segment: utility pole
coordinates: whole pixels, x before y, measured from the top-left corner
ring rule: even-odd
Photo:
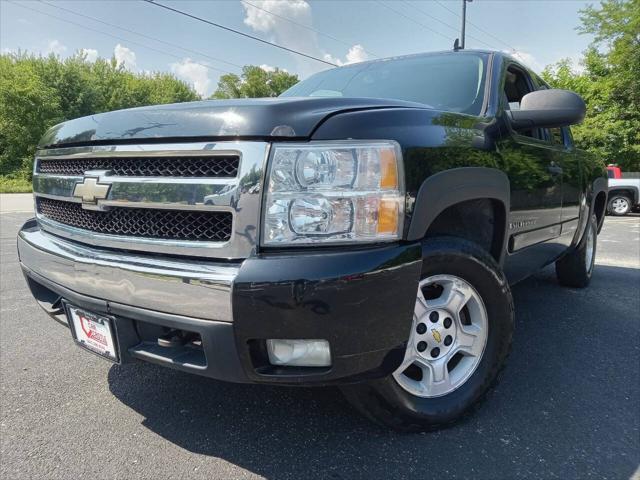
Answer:
[[[461,43],[460,48],[463,49],[465,48],[465,39],[466,17],[466,3],[474,0],[462,0],[462,14],[461,35]]]

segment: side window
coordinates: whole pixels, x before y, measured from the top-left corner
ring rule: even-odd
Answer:
[[[548,129],[544,129],[547,131],[550,142],[554,144],[555,145],[564,146],[565,142],[564,141],[564,137],[563,132],[561,128],[552,128]]]
[[[564,143],[565,147],[570,148],[574,146],[573,136],[572,135],[570,127],[562,127]]]
[[[519,110],[522,98],[527,94],[534,90],[531,80],[524,71],[514,66],[511,66],[507,69],[504,88],[504,94],[505,108],[511,110]],[[522,130],[517,133],[534,138],[541,138],[539,129],[531,129],[529,130]]]
[[[571,146],[571,136],[567,129],[561,128],[546,128],[540,129],[542,134],[542,138],[554,145],[567,147]],[[550,88],[541,78],[534,74],[534,80],[537,85],[537,90],[546,90]]]

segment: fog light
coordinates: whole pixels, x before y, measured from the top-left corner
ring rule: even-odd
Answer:
[[[331,365],[331,358],[328,340],[303,340],[281,339],[269,339],[266,343],[270,363],[273,365],[292,366],[319,367],[326,367]]]

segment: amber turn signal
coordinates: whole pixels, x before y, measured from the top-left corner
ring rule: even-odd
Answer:
[[[394,149],[384,149],[380,151],[380,188],[383,189],[391,189],[389,190],[397,189],[398,185],[397,161]]]
[[[398,204],[397,200],[386,200],[384,199],[380,201],[378,213],[378,224],[377,233],[380,234],[392,235],[398,232],[399,219]]]

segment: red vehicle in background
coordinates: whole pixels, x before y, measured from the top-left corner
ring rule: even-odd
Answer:
[[[612,179],[618,179],[622,178],[622,172],[619,166],[613,165],[609,165],[605,168],[607,168],[608,178]]]

